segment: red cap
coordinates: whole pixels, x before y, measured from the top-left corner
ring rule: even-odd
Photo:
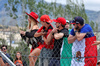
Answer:
[[[48,15],[43,15],[40,17],[40,21],[51,23],[52,23],[52,21]]]
[[[38,19],[38,15],[34,12],[32,12],[29,14],[26,12],[25,11],[26,14],[32,17],[39,23],[37,20]]]
[[[66,19],[62,17],[58,17],[57,19],[53,19],[54,22],[57,22],[63,24],[61,25],[66,25]]]

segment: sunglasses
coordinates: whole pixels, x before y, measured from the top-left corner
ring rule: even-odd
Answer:
[[[99,65],[100,65],[100,61],[99,63],[96,64]]]
[[[73,24],[74,26],[76,25],[74,24]]]
[[[6,50],[6,48],[2,48],[2,50]]]

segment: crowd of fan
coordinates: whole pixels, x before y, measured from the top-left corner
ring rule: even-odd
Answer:
[[[24,31],[20,30],[20,34],[23,40],[24,39],[29,47],[30,44],[32,47],[30,51],[29,58],[29,66],[35,66],[37,59],[40,55],[39,64],[41,66],[85,66],[96,66],[96,64],[100,65],[100,61],[97,62],[97,57],[87,58],[83,59],[82,57],[86,57],[97,56],[97,47],[96,45],[100,43],[99,41],[96,41],[96,36],[95,36],[91,27],[89,24],[85,24],[83,18],[79,16],[75,17],[74,20],[70,21],[70,22],[64,18],[63,17],[59,17],[56,19],[51,20],[49,16],[47,15],[42,15],[40,18],[41,23],[42,27],[39,28],[38,23],[39,23],[37,19],[38,19],[38,15],[34,12],[29,13],[31,14],[25,13],[29,16],[28,19],[28,25],[26,31]],[[22,59],[21,53],[20,52],[16,52],[16,56],[15,60],[13,60],[9,54],[7,52],[7,47],[6,45],[2,45],[1,47],[1,51],[13,62],[14,61],[14,64],[17,66],[27,66],[27,64]],[[1,56],[0,58],[0,62],[1,66],[9,66],[9,65]],[[54,28],[51,24],[54,20],[56,27]],[[73,24],[73,28],[71,29],[69,29],[70,24],[68,23]],[[71,58],[74,57],[74,59]],[[95,40],[95,44],[94,42]],[[90,40],[92,41],[89,41]]]

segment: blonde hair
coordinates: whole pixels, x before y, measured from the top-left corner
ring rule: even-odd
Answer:
[[[35,19],[33,17],[29,16],[29,17],[31,21],[31,22],[32,23],[28,22],[28,26],[26,31],[30,32],[32,30],[34,25],[37,25],[37,23]]]
[[[31,21],[31,22],[32,23],[28,22],[27,30],[25,31],[30,32],[32,29],[33,31],[33,26],[36,25],[37,25],[37,23],[35,19],[33,17],[29,16],[29,17]],[[26,42],[28,42],[29,38],[26,37]]]

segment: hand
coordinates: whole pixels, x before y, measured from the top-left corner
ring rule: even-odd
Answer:
[[[79,31],[79,30],[74,28],[74,31]]]
[[[54,28],[51,32],[53,33],[57,33],[58,32],[58,28]]]
[[[43,32],[42,34],[43,36],[47,35],[47,32]]]
[[[40,31],[42,32],[39,33],[43,36],[44,36],[48,33],[46,32]]]
[[[100,43],[100,41],[94,41],[94,44],[91,45],[99,45]]]
[[[21,31],[20,29],[20,34],[25,35],[26,32],[25,31]]]

